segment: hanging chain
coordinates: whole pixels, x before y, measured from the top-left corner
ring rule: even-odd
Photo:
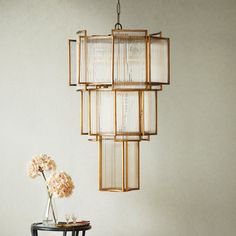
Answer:
[[[115,25],[115,29],[121,30],[122,29],[122,25],[120,23],[120,13],[121,11],[120,8],[121,10],[120,5],[120,1],[118,0],[117,7],[117,23]]]

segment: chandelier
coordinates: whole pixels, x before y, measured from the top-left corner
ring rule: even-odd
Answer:
[[[152,34],[148,34],[148,30],[138,29],[122,29],[120,22],[120,2],[118,0],[117,9],[117,22],[114,28],[109,35],[88,35],[86,30],[77,31],[77,40],[69,40],[69,86],[76,86],[81,96],[80,102],[81,116],[80,120],[81,124],[81,135],[88,135],[88,140],[98,142],[99,148],[99,191],[121,191],[123,192],[140,189],[140,141],[150,141],[150,136],[157,134],[158,95],[164,86],[170,83],[170,43],[169,38],[163,37],[161,32]]]

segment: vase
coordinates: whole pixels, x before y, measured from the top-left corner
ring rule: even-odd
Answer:
[[[56,209],[54,199],[52,195],[48,194],[47,204],[46,205],[44,214],[43,219],[43,224],[46,225],[52,225],[57,224],[57,220]]]

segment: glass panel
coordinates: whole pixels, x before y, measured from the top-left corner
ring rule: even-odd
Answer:
[[[123,84],[115,83],[114,86],[115,89],[127,90],[131,89],[140,90],[146,89],[146,83],[139,84],[135,83],[137,84],[129,83]]]
[[[80,52],[79,68],[80,77],[79,80],[81,83],[85,83],[86,81],[86,62],[85,64],[86,56],[86,47],[85,38],[81,38],[80,36],[79,54]]]
[[[144,91],[143,94],[143,98],[144,112],[143,110],[144,118],[144,133],[147,134],[155,134],[157,131],[157,92],[155,91]]]
[[[91,117],[90,115],[91,123],[91,130],[92,134],[107,135],[114,135],[114,92],[110,91],[90,91],[91,95]]]
[[[81,91],[81,133],[84,134],[88,134],[88,110],[89,106],[88,102],[89,98],[89,94],[88,91]]]
[[[81,58],[80,62],[81,70],[81,76],[85,80],[81,80],[87,83],[106,84],[111,84],[112,78],[112,37],[90,36],[90,37],[81,39]]]
[[[117,94],[116,99],[116,116],[117,132],[118,136],[120,133],[121,135],[126,134],[135,134],[140,133],[139,118],[139,94],[137,91],[133,92],[120,92],[120,91],[115,94]]]
[[[122,142],[115,142],[111,140],[102,140],[102,153],[101,151],[102,157],[102,186],[101,186],[103,190],[122,190]]]
[[[73,85],[77,84],[77,63],[76,65],[77,61],[77,44],[76,40],[69,40],[69,81],[70,85],[75,84]]]
[[[101,134],[105,134],[110,135],[108,134],[114,135],[114,92],[110,91],[99,91],[98,94],[99,94],[97,102],[98,104],[98,117],[99,121],[98,123],[97,132]]]
[[[97,39],[89,38],[87,42],[88,44],[88,82],[103,83],[111,83],[112,77],[112,38],[110,37],[111,38]]]
[[[147,34],[147,30],[132,30],[128,29],[126,30],[113,30],[113,35],[118,36],[128,36],[126,35],[130,36],[145,37]]]
[[[130,82],[128,83],[137,82],[146,82],[146,39],[144,32],[130,32],[122,31],[120,32],[114,32],[114,83],[123,83]]]
[[[94,135],[95,134],[97,133],[97,101],[96,103],[97,99],[97,95],[96,91],[90,91],[89,95],[90,97],[90,109],[89,107],[90,111],[89,115],[90,123],[90,133]]]
[[[128,171],[127,172],[127,176],[125,177],[129,180],[126,183],[126,189],[139,188],[139,143],[137,142],[127,142],[126,149],[127,147],[126,154],[128,155],[126,161],[127,161],[126,166]]]
[[[153,37],[150,38],[150,47],[151,71],[150,76],[151,82],[168,83],[169,81],[169,66],[168,59],[169,61],[168,54],[168,41],[169,43],[168,39],[159,38]]]

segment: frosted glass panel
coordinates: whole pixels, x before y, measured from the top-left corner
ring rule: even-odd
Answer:
[[[87,72],[86,67],[86,49],[85,38],[80,38],[79,51],[80,58],[79,63],[79,77],[80,75],[79,82],[81,83],[85,83],[86,81],[86,70]]]
[[[101,176],[100,181],[100,187],[102,190],[117,191],[127,191],[139,188],[139,142],[115,142],[111,140],[100,140],[100,172]]]
[[[125,36],[123,37],[127,36],[138,37],[142,36],[140,37],[145,37],[147,34],[147,30],[113,30],[113,35],[116,36],[122,36],[120,37]]]
[[[89,106],[88,102],[89,98],[89,94],[88,91],[81,91],[81,133],[84,134],[88,134],[88,110]]]
[[[115,34],[114,39],[114,83],[133,82],[146,82],[146,38],[142,35],[145,33],[134,32],[121,32]],[[143,37],[136,37],[141,34]],[[134,33],[137,35],[135,37]]]
[[[93,134],[108,135],[114,135],[114,92],[110,91],[95,91],[93,90],[89,93],[91,93],[91,118],[90,116],[91,122],[91,130]]]
[[[151,82],[168,83],[169,79],[169,75],[168,60],[169,60],[168,55],[168,39],[164,39],[151,37],[150,51],[151,57],[150,55],[151,61],[151,72],[150,76],[151,78]]]
[[[144,103],[143,101],[144,107],[144,113],[143,111],[144,117],[144,132],[150,134],[155,134],[157,130],[157,92],[155,91],[144,91],[143,94]]]
[[[132,188],[139,188],[139,146],[138,142],[128,142],[126,147],[128,148],[127,152],[126,152],[128,155],[126,161],[127,159],[127,162],[126,166],[128,170],[128,176],[126,176],[128,180],[126,183],[128,183],[128,186],[125,187],[129,189]]]
[[[69,40],[69,78],[70,84],[77,84],[77,44],[76,40]]]
[[[114,92],[110,91],[99,91],[98,94],[99,94],[98,99],[97,101],[98,105],[99,120],[97,130],[100,134],[114,134]]]
[[[99,37],[90,37],[86,38],[82,38],[81,41],[81,73],[82,81],[87,82],[85,83],[107,84],[111,84],[112,80],[112,37],[105,37],[107,38]],[[85,61],[85,63],[82,62]]]
[[[122,142],[116,142],[108,140],[103,140],[102,143],[102,188],[105,189],[109,188],[112,189],[122,190]]]
[[[114,88],[120,90],[118,89],[123,90],[128,90],[132,89],[135,90],[133,89],[137,90],[141,90],[146,89],[146,84],[123,84],[115,83],[114,86]]]
[[[98,118],[97,113],[97,95],[96,91],[90,91],[90,109],[89,107],[90,111],[89,115],[90,123],[90,133],[94,135],[95,134],[97,133],[97,116]]]
[[[140,133],[139,122],[139,93],[135,91],[136,92],[117,92],[116,103],[116,113],[117,121],[116,119],[117,129],[117,134],[132,133]]]

